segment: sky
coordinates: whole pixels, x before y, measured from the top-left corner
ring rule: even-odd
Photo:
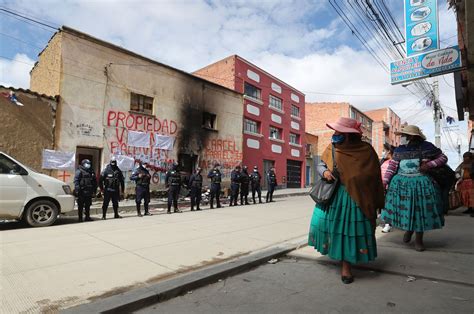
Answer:
[[[237,54],[305,93],[307,102],[348,102],[362,110],[370,110],[389,106],[410,124],[417,124],[423,129],[429,140],[434,141],[434,128],[431,109],[425,106],[424,93],[413,95],[408,89],[401,86],[392,86],[389,82],[389,76],[354,36],[326,0],[237,0],[233,1],[215,0],[161,0],[157,1],[107,0],[39,0],[0,0],[0,7],[6,8],[56,27],[66,25],[174,67],[191,72],[233,54]],[[29,88],[29,73],[39,53],[46,45],[55,30],[5,14],[0,11],[0,85]],[[441,48],[457,44],[455,14],[447,8],[446,1],[438,0]],[[458,161],[458,154],[448,142],[462,141],[462,151],[466,151],[468,141],[465,121],[454,124],[456,129],[443,134],[442,146],[454,166]],[[446,114],[457,118],[452,74],[438,77],[440,88],[440,102]],[[403,28],[403,0],[385,0],[395,17],[399,26]]]

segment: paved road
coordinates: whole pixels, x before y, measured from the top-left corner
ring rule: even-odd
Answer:
[[[277,199],[276,203],[236,207],[168,215],[162,214],[141,218],[129,215],[122,219],[99,220],[89,223],[70,223],[73,219],[63,219],[61,224],[45,228],[17,228],[19,224],[9,224],[0,232],[1,254],[1,275],[0,279],[2,308],[6,313],[15,313],[23,311],[53,311],[90,301],[94,299],[157,281],[175,274],[268,247],[281,242],[306,235],[312,211],[312,200],[308,196]]]
[[[307,247],[293,252],[276,264],[266,264],[254,270],[229,278],[187,294],[142,310],[137,313],[319,313],[474,313],[474,228],[474,218],[463,216],[448,216],[446,229],[431,232],[426,234],[426,244],[429,250],[422,253],[415,252],[412,245],[401,244],[402,232],[378,235],[379,257],[377,261],[354,271],[357,280],[352,285],[343,285],[340,280],[339,266],[325,257],[318,255],[313,248]]]

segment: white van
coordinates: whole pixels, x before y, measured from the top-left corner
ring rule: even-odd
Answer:
[[[38,227],[51,225],[55,222],[59,214],[74,210],[75,199],[72,194],[70,186],[59,180],[43,174],[38,173],[30,169],[6,154],[0,151],[0,219],[8,219],[23,220],[31,226]]]

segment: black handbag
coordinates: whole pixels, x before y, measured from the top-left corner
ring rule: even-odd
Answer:
[[[337,168],[335,156],[335,149],[334,144],[332,150],[332,154],[333,166],[332,173],[335,179],[330,181],[321,176],[319,180],[315,184],[310,191],[309,196],[319,205],[327,205],[331,200],[338,186],[339,180],[339,175],[337,171]]]
[[[446,164],[442,166],[429,169],[426,173],[431,177],[438,183],[441,188],[444,188],[449,190],[453,186],[456,181],[455,173],[453,169]]]

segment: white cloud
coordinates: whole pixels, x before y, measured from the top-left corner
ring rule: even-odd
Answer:
[[[29,73],[34,63],[34,61],[24,54],[16,54],[13,60],[0,59],[0,85],[11,87],[19,87],[23,88],[28,89],[30,85],[30,77]]]

